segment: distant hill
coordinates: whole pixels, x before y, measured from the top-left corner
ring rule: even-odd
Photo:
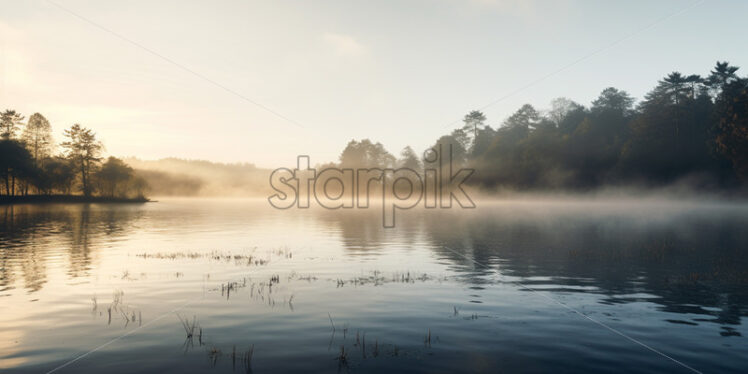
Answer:
[[[258,168],[254,165],[249,163],[222,163],[200,160],[188,160],[176,158],[168,158],[157,160],[141,160],[137,158],[125,158],[125,162],[134,168],[137,175],[145,179],[149,186],[149,196],[245,196],[249,197],[260,196],[269,196],[271,191],[268,181],[271,170]]]

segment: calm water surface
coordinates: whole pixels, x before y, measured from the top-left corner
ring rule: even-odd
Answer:
[[[256,373],[307,372],[378,372],[401,370],[416,372],[691,372],[687,366],[702,372],[748,372],[748,229],[748,206],[731,203],[644,201],[538,201],[484,202],[472,211],[398,211],[398,228],[383,230],[379,211],[272,210],[264,200],[174,200],[138,205],[0,206],[0,372],[112,373],[201,371],[218,373],[247,372],[246,351],[253,350],[249,369]]]

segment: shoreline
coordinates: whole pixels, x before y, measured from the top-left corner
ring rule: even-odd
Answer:
[[[70,195],[27,195],[25,196],[0,196],[0,205],[27,204],[61,203],[141,203],[152,202],[154,201],[144,197],[136,198],[123,198],[96,196]]]

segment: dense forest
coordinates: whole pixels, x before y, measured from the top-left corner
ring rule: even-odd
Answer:
[[[107,198],[119,198],[132,197],[143,199],[146,183],[144,179],[135,176],[133,169],[118,158],[110,157],[105,160],[101,157],[104,147],[92,130],[76,124],[64,131],[65,141],[59,144],[61,152],[56,154],[57,145],[53,142],[51,125],[43,115],[36,113],[30,116],[25,124],[23,115],[13,110],[6,110],[0,114],[0,170],[4,185],[0,190],[0,195],[11,196],[48,195],[68,195],[79,193],[88,198],[96,195]]]
[[[626,92],[612,87],[604,89],[596,100],[588,107],[565,98],[555,99],[548,110],[542,111],[526,103],[495,129],[488,125],[486,116],[481,111],[472,111],[463,118],[463,126],[437,139],[435,146],[442,145],[442,149],[452,148],[454,163],[476,169],[469,183],[491,190],[502,188],[530,190],[545,189],[587,190],[604,186],[641,186],[652,187],[680,183],[699,189],[732,189],[745,187],[748,183],[748,79],[737,75],[738,67],[720,61],[707,76],[674,72],[665,77],[638,103]],[[423,159],[407,146],[396,158],[380,144],[365,140],[350,142],[341,154],[339,167],[422,167]]]

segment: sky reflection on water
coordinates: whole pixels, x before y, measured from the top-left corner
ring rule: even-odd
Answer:
[[[58,372],[130,372],[179,372],[193,368],[226,372],[243,369],[240,355],[253,346],[252,368],[255,372],[300,370],[370,372],[399,369],[418,372],[573,371],[596,370],[635,372],[688,370],[578,316],[537,294],[542,293],[657,349],[701,371],[738,371],[748,366],[743,319],[748,311],[747,209],[735,204],[659,201],[540,201],[485,202],[471,211],[416,210],[401,212],[396,229],[382,229],[379,211],[273,210],[262,200],[168,200],[146,205],[57,205],[0,207],[0,306],[0,368],[14,372],[45,372],[126,333],[131,334],[69,365]],[[178,316],[196,320],[203,332],[199,340],[187,338]],[[348,352],[345,362],[338,361],[342,347]]]

